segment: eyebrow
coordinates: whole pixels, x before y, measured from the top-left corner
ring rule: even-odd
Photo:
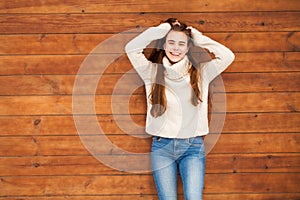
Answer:
[[[180,44],[185,44],[187,42],[183,41],[179,41]],[[175,40],[168,40],[168,42],[175,42]]]

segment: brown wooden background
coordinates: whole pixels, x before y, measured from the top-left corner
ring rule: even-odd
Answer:
[[[229,69],[222,75],[227,93],[227,112],[225,124],[219,141],[207,159],[207,170],[205,181],[204,199],[220,200],[230,199],[234,200],[247,199],[269,200],[300,199],[300,162],[299,158],[300,108],[300,4],[298,0],[194,0],[173,2],[165,0],[99,0],[0,0],[0,179],[0,199],[6,200],[17,199],[33,200],[38,199],[48,200],[77,199],[91,200],[100,199],[157,199],[151,173],[127,173],[112,169],[97,161],[83,146],[77,133],[72,116],[72,91],[76,74],[85,57],[101,42],[117,33],[135,28],[152,26],[169,17],[176,17],[201,30],[207,35],[224,44],[234,51],[236,59]],[[96,110],[99,122],[110,139],[118,146],[132,152],[148,152],[151,140],[128,137],[114,122],[110,106],[112,91],[117,80],[131,68],[128,58],[124,55],[109,66],[98,85],[96,100]],[[143,125],[145,118],[145,98],[141,88],[131,96],[130,110],[133,120]],[[127,104],[123,100],[122,95],[126,95],[126,85],[118,101],[119,105],[118,114],[124,114],[123,109]],[[137,74],[132,74],[132,81],[139,81]],[[87,76],[97,75],[97,71],[91,71]]]

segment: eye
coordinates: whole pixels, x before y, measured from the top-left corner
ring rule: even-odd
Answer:
[[[169,46],[170,45],[174,45],[176,43],[173,41],[168,41]]]
[[[179,46],[185,46],[185,42],[179,42]]]

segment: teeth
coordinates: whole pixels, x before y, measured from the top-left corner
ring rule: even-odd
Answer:
[[[179,56],[181,54],[177,53],[170,52],[171,54],[175,56]]]

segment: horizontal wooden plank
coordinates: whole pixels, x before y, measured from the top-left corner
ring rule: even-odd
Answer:
[[[208,154],[206,162],[206,173],[231,173],[229,172],[238,173],[263,172],[269,173],[280,172],[300,172],[300,165],[299,154],[279,154]]]
[[[265,31],[299,31],[300,23],[299,22],[300,12],[241,12],[237,13],[227,12],[225,13],[187,13],[181,14],[177,13],[155,14],[101,14],[17,14],[19,15],[11,14],[2,15],[1,20],[0,34],[17,34],[56,33],[117,33],[133,29],[136,27],[145,27],[154,26],[158,24],[163,20],[173,17],[180,19],[190,25],[200,29],[201,31],[208,32],[240,32],[244,31],[248,32]]]
[[[283,134],[271,134],[267,133],[265,134],[261,134],[254,136],[256,134],[250,134],[246,135],[244,134],[241,139],[241,134],[223,134],[220,138],[212,151],[212,153],[224,152],[228,153],[233,152],[237,153],[254,152],[282,152],[280,153],[289,152],[299,152],[300,148],[296,147],[299,142],[299,134],[287,134],[289,133]],[[244,140],[243,145],[240,140]],[[227,146],[226,142],[231,143]],[[241,144],[243,147],[240,147]]]
[[[209,191],[221,193],[226,193],[238,190],[238,192],[243,193],[254,192],[253,189],[257,192],[268,193],[273,193],[270,191],[277,192],[274,190],[278,189],[277,193],[278,192],[286,191],[293,192],[299,192],[299,188],[297,186],[297,179],[299,180],[299,173],[283,174],[242,174],[242,176],[239,176],[241,174],[236,174],[237,176],[233,175],[227,175],[229,174],[224,175],[216,174],[210,176],[206,176],[205,191],[209,192]],[[227,184],[235,184],[234,189],[229,186],[227,188]],[[286,184],[279,184],[281,180]],[[249,179],[253,179],[250,182]],[[278,186],[274,186],[275,183]],[[218,187],[222,187],[219,190]],[[213,187],[218,186],[215,188]]]
[[[254,0],[250,2],[246,2],[242,0],[234,0],[221,2],[217,0],[209,0],[204,2],[200,2],[197,0],[190,0],[188,4],[182,0],[176,2],[177,7],[171,7],[168,0],[154,0],[147,2],[140,0],[131,0],[124,2],[116,0],[108,0],[104,2],[93,0],[87,0],[83,2],[79,0],[68,1],[50,0],[44,0],[43,2],[39,2],[22,0],[9,0],[11,1],[0,0],[0,13],[84,13],[92,13],[99,12],[103,13],[112,12],[181,12],[204,12],[227,11],[233,12],[234,11],[296,11],[300,9],[299,5],[297,0],[287,0],[283,1],[269,0],[262,2],[259,0]]]
[[[297,92],[300,88],[300,73],[293,72],[291,73],[243,73],[227,74],[223,74],[222,77],[224,84],[226,92],[277,92]],[[218,82],[214,82],[211,84],[217,88],[211,88],[215,91],[222,91],[222,85],[220,89],[220,85],[216,83]]]
[[[227,92],[297,92],[300,88],[300,73],[294,72],[292,73],[257,73],[245,74],[247,73],[239,74],[223,74],[224,85]],[[40,95],[63,94],[72,94],[74,84],[75,76],[26,76],[22,77],[18,76],[7,76],[3,77],[0,77],[0,93],[4,95]],[[80,76],[79,80],[83,82],[82,87],[85,87],[85,93],[92,94],[93,91],[89,91],[90,80],[95,80],[96,84],[97,79],[102,77],[97,85],[97,89],[96,94],[130,94],[134,92],[134,94],[141,94],[145,92],[142,88],[143,83],[137,74],[126,74],[124,75],[107,75],[101,76],[97,75],[91,76]],[[223,87],[217,83],[213,82],[212,87],[213,91],[223,91]],[[121,78],[122,82],[120,84],[119,82]],[[8,85],[5,83],[11,83]]]
[[[134,199],[141,200],[139,199],[148,200],[155,200],[157,199],[156,195],[146,195],[140,194],[142,195],[91,195],[89,196],[85,195],[79,196],[81,195],[73,196],[72,195],[64,196],[65,195],[60,196],[54,195],[56,196],[42,196],[30,197],[26,196],[10,197],[0,197],[0,200],[21,200],[19,199],[26,200],[49,200],[47,199],[56,200],[130,200]],[[289,194],[288,196],[293,197],[295,197],[295,193],[294,195]],[[273,197],[275,197],[275,195],[270,195]]]
[[[19,199],[26,200],[50,200],[48,199],[55,200],[133,200],[131,199],[140,200],[155,200],[157,199],[156,195],[143,195],[145,194],[137,195],[115,195],[111,194],[113,195],[85,195],[79,196],[81,195],[74,196],[70,195],[66,196],[62,195],[62,196],[57,195],[53,196],[34,196],[28,197],[28,196],[8,197],[0,197],[0,200],[21,200]],[[293,197],[295,197],[295,194],[288,194],[288,196]],[[280,195],[271,195],[271,197],[279,196]],[[184,198],[182,196],[178,198]]]
[[[54,115],[87,114],[127,114],[146,114],[146,97],[143,95],[129,95],[99,96],[87,95],[85,96],[73,96],[73,101],[71,96],[2,96],[0,99],[0,115],[4,116],[9,115]],[[300,93],[229,93],[225,95],[227,99],[226,108],[226,112],[235,112],[239,113],[248,112],[298,112],[300,104],[299,101],[300,97]],[[224,112],[224,94],[214,94],[213,101],[213,112]]]
[[[87,55],[56,55],[34,56],[19,56],[0,56],[0,75],[73,75],[77,74],[80,67]],[[235,53],[235,60],[225,72],[284,72],[300,71],[300,52],[269,52],[265,53]],[[123,73],[131,73],[132,66],[126,56],[122,55],[115,61],[106,67],[103,74],[110,73],[108,74]],[[85,74],[99,74],[99,69],[92,66],[85,70]],[[98,59],[97,62],[99,63],[104,59]]]
[[[30,75],[22,76],[0,76],[0,95],[7,95],[67,95],[65,94],[71,95],[73,92],[74,82],[76,79],[82,84],[76,84],[84,94],[95,94],[94,87],[97,87],[96,94],[99,95],[119,95],[140,94],[144,94],[144,85],[138,74],[131,74],[115,75],[84,75],[77,77],[74,75],[40,75],[28,76]],[[245,73],[223,74],[222,78],[225,85],[221,84],[217,81],[212,82],[211,87],[212,91],[217,92],[224,92],[224,85],[226,92],[300,92],[300,72],[292,72],[290,73]]]
[[[101,175],[126,174],[127,172],[116,170],[107,166],[92,156],[35,156],[33,157],[0,157],[0,176],[40,176],[45,175],[49,176],[81,175]],[[260,173],[300,172],[300,167],[299,154],[208,154],[206,162],[206,174],[215,173],[245,173],[262,172]],[[137,158],[134,162],[150,162],[149,159]],[[129,166],[135,164],[129,162]]]
[[[74,120],[73,116],[35,116],[31,117],[25,116],[20,117],[14,116],[6,117],[2,116],[0,119],[0,136],[25,135],[76,135],[77,131]],[[98,133],[88,127],[93,127],[93,123],[99,123],[104,134],[130,134],[141,135],[145,134],[144,128],[146,119],[144,115],[135,115],[129,116],[124,115],[112,116],[101,115],[103,116],[97,116],[96,120],[93,116],[85,116],[75,118],[80,121],[82,119],[86,124],[86,130],[92,134]],[[294,123],[299,115],[294,116],[292,115],[284,115],[284,117],[289,116],[291,120],[290,123],[285,122],[284,129],[290,124]],[[293,129],[299,131],[300,133],[300,129]],[[278,118],[282,119],[281,117]]]
[[[156,195],[116,195],[112,196],[112,195],[105,196],[101,195],[95,196],[96,195],[91,196],[87,196],[85,195],[83,196],[67,196],[69,197],[63,196],[53,196],[27,197],[6,197],[2,198],[0,197],[1,200],[18,200],[22,198],[22,200],[34,200],[38,199],[45,200],[51,199],[52,200],[65,200],[67,199],[78,200],[127,200],[136,199],[155,200],[157,199]],[[207,200],[222,200],[226,199],[237,200],[243,199],[248,200],[252,199],[261,200],[281,200],[285,198],[290,199],[298,199],[300,196],[298,193],[289,193],[277,194],[273,193],[275,194],[203,194],[203,198]],[[177,200],[184,200],[184,199],[183,195],[179,195]]]
[[[95,195],[105,195],[116,194],[120,195],[122,194],[126,195],[137,194],[149,194],[154,193],[155,190],[151,175],[145,176],[85,176],[63,177],[46,177],[12,178],[2,178],[0,196],[4,196],[33,195],[33,196],[40,195],[88,195],[86,194]]]
[[[223,132],[230,133],[237,133],[241,131],[246,133],[257,132],[255,133],[272,132],[282,132],[286,133],[291,131],[292,132],[300,132],[300,126],[296,126],[300,123],[299,113],[293,113],[283,114],[281,113],[277,114],[269,113],[265,114],[261,113],[254,114],[226,114],[225,123],[223,128]],[[216,116],[218,115],[213,115]]]
[[[282,133],[293,133],[300,132],[300,126],[296,126],[300,123],[300,113],[270,113],[236,114],[227,113],[225,117],[225,123],[222,132],[225,133]],[[73,116],[0,116],[0,136],[12,136],[49,135],[76,135],[77,131]],[[141,135],[145,134],[144,128],[146,119],[145,120],[145,115],[115,115],[113,116],[110,115],[106,116],[98,116],[96,119],[92,116],[84,116],[75,118],[78,120],[85,120],[86,124],[85,127],[91,135],[98,132],[88,127],[92,127],[95,122],[100,125],[103,132],[108,135],[122,134],[137,135]],[[213,114],[214,119],[218,119],[220,114]]]
[[[106,195],[108,196],[102,195],[94,195],[86,196],[88,195],[78,196],[74,196],[70,195],[66,196],[46,196],[30,197],[26,196],[16,197],[0,197],[0,200],[18,200],[22,197],[22,200],[58,200],[110,200],[130,200],[134,199],[141,200],[139,199],[148,200],[156,200],[158,196],[154,195],[146,195],[140,194],[142,195]],[[233,200],[241,200],[239,199],[250,200],[254,199],[257,200],[272,200],[293,199],[298,199],[300,198],[300,194],[298,193],[264,193],[252,194],[254,193],[243,194],[239,193],[235,194],[208,194],[204,193],[202,197],[206,200],[224,200],[228,199]],[[183,195],[179,195],[177,200],[184,200]]]
[[[3,156],[7,156],[12,155],[14,154],[9,153],[9,150],[7,149],[13,149],[15,155],[29,155],[34,156],[32,155],[37,155],[38,147],[36,143],[36,140],[32,137],[19,137],[11,138],[7,137],[3,137],[1,138],[0,139],[2,143],[1,146],[2,151],[1,149],[0,151],[3,153],[0,153]]]
[[[235,59],[234,61],[226,71],[227,72],[272,72],[295,71],[299,71],[300,67],[300,62],[299,58],[300,58],[299,52],[288,52],[282,53],[272,52],[268,52],[266,53],[235,53]]]
[[[85,55],[62,55],[64,56],[57,55],[51,56],[53,55],[43,56],[14,56],[0,56],[0,75],[34,75],[40,74],[38,75],[54,74],[58,75],[65,74],[77,74],[78,71],[82,63],[87,56]],[[118,72],[120,73],[128,71],[132,67],[124,64],[124,66],[118,66]],[[92,70],[88,73],[92,74],[96,73],[96,70]],[[114,62],[114,67],[120,63],[118,62]],[[129,64],[128,58],[125,62]],[[112,67],[109,67],[110,71],[112,70]],[[125,60],[124,58],[121,60]]]
[[[128,160],[128,156],[123,157],[127,150],[130,154],[129,156],[140,156],[142,160],[144,156],[149,157],[151,138],[144,138],[129,136],[105,136],[101,135],[81,136],[73,135],[75,136],[34,136],[12,137],[1,137],[0,150],[0,155],[5,157],[10,156],[52,156],[65,155],[63,156],[76,155],[90,155],[88,148],[94,147],[95,148],[91,153],[95,153],[103,155],[114,155],[108,158],[113,158],[117,161],[122,163],[125,158]],[[264,133],[262,134],[221,134],[216,144],[210,153],[214,154],[227,153],[235,153],[239,154],[243,153],[296,153],[300,151],[300,147],[298,146],[300,134],[298,133]],[[108,138],[109,142],[104,142]],[[146,153],[146,155],[141,155],[141,153]],[[147,163],[144,163],[147,167]],[[136,159],[135,157],[131,159]]]
[[[204,194],[203,197],[208,200],[224,200],[228,199],[233,200],[242,200],[240,199],[249,200],[253,200],[251,199],[260,200],[281,200],[286,198],[287,199],[298,199],[300,196],[300,194],[298,193],[291,194],[289,193],[282,194],[278,193],[266,194],[262,193],[258,194],[243,194],[239,193],[241,194]]]
[[[0,47],[0,54],[23,54],[27,55],[38,54],[83,54],[81,53],[87,54],[91,52],[96,46],[105,40],[113,36],[112,34],[83,34],[79,35],[75,34],[62,34],[48,35],[44,34],[30,35],[20,34],[22,35],[0,35],[0,40],[2,45]],[[12,45],[11,42],[15,42],[14,43],[18,45]],[[124,48],[126,43],[123,43]],[[6,40],[12,40],[9,42]],[[119,45],[123,45],[120,42]],[[121,51],[120,47],[118,50]]]
[[[300,106],[298,93],[239,93],[234,94],[227,94],[226,97],[227,98],[226,109],[227,112],[284,112],[298,112]],[[222,107],[224,103],[222,97],[219,99],[218,94],[213,97],[216,101],[213,105],[216,108],[211,111],[215,112],[222,111],[223,107]],[[281,98],[284,102],[280,103],[276,98]],[[221,99],[221,102],[216,102]],[[276,109],[272,106],[277,106]],[[240,104],[238,106],[233,104]]]
[[[125,46],[129,40],[136,36],[136,34],[128,34],[118,35],[112,38],[113,34],[30,34],[28,35],[25,34],[21,35],[0,35],[0,55],[36,55],[47,54],[56,55],[79,54],[100,53],[118,53],[123,54]],[[204,33],[208,36],[222,43],[227,46],[235,52],[264,52],[299,51],[300,43],[300,32],[266,32],[244,33]],[[103,59],[104,55],[100,55],[99,59]],[[122,55],[118,55],[114,57],[117,58]],[[97,57],[95,59],[97,62]]]
[[[57,176],[45,177],[5,177],[1,178],[1,187],[0,196],[8,196],[45,195],[49,196],[54,195],[111,195],[109,194],[120,195],[139,195],[156,194],[155,187],[152,179],[152,175],[141,175],[135,176],[129,175],[127,176],[75,176],[61,177]],[[253,173],[249,174],[210,174],[205,176],[205,186],[204,193],[248,193],[255,192],[266,193],[299,192],[297,184],[300,177],[299,173],[280,173],[272,174]],[[179,193],[182,193],[182,186],[180,183],[179,188],[180,188]],[[283,182],[286,184],[278,184],[278,182]]]

